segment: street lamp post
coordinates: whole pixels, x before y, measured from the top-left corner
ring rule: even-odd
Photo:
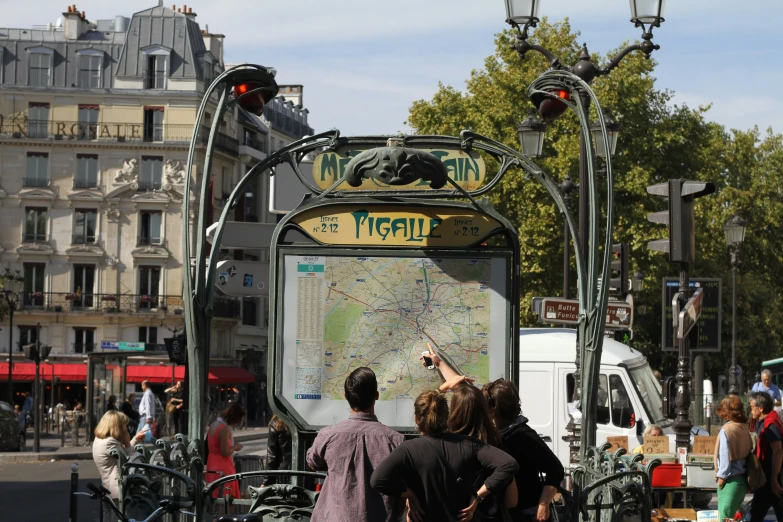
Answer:
[[[729,394],[739,394],[739,385],[737,377],[736,342],[736,284],[737,270],[739,263],[739,253],[741,244],[744,240],[746,229],[746,221],[738,215],[736,215],[724,225],[725,236],[727,244],[731,249],[730,258],[730,262],[732,273],[732,334],[731,357],[731,366],[729,374]]]
[[[9,324],[8,367],[8,403],[13,406],[13,378],[12,374],[13,332],[13,315],[18,303],[18,297],[22,289],[24,279],[18,270],[13,273],[7,268],[2,276],[3,286],[2,296],[8,308]],[[0,312],[0,320],[2,314]]]
[[[652,42],[652,29],[662,24],[665,0],[631,0],[631,22],[642,29],[642,42],[628,46],[611,58],[605,66],[597,67],[592,63],[585,43],[578,61],[571,67],[565,67],[551,51],[527,41],[529,29],[536,27],[539,20],[540,0],[505,0],[507,22],[518,31],[514,47],[522,60],[528,51],[535,51],[543,55],[549,63],[551,70],[568,71],[580,79],[588,86],[598,76],[607,75],[618,66],[624,57],[635,51],[641,51],[648,57],[660,47]],[[589,237],[598,238],[593,234],[597,215],[589,206],[592,159],[585,134],[580,131],[580,151],[578,193],[579,204],[578,231],[579,246],[575,251],[584,253],[594,246],[589,244]],[[571,102],[571,93],[564,90],[553,90],[547,94],[539,93],[530,98],[543,120],[555,119],[564,113]],[[607,159],[614,153],[617,141],[618,127],[611,116],[601,111],[595,125],[590,125],[590,132],[606,132],[607,142],[603,142],[603,136],[596,140],[595,155]],[[577,335],[574,399],[587,422],[587,438],[581,435],[582,443],[593,440],[594,421],[589,414],[593,406],[581,404],[582,391],[581,380],[581,346],[585,341],[579,328]],[[587,116],[592,97],[586,88],[580,88],[577,93],[579,98],[578,105],[585,115],[579,122],[583,125],[589,125]],[[531,133],[523,135],[522,127],[530,127],[531,115],[520,126],[519,133],[522,146],[532,145]],[[543,139],[541,134],[538,143],[537,158],[541,153]],[[594,389],[597,385],[589,375],[588,385]],[[575,433],[581,429],[577,426],[572,437],[576,438]]]

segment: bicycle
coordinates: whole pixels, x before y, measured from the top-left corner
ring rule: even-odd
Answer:
[[[192,508],[194,501],[179,502],[166,499],[160,501],[157,509],[150,514],[147,518],[143,519],[127,518],[119,509],[110,498],[110,492],[102,486],[97,486],[88,482],[87,487],[94,493],[78,492],[74,494],[89,496],[90,498],[99,500],[106,503],[117,516],[120,522],[154,522],[166,514],[180,513],[191,516],[196,516],[195,512],[186,511],[185,508]]]

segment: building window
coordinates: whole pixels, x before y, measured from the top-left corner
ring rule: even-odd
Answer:
[[[49,184],[48,153],[38,152],[27,152],[27,168],[24,180],[24,186],[28,188],[36,188],[47,187]]]
[[[158,336],[157,327],[138,327],[138,342],[144,343],[148,345],[158,345]]]
[[[47,215],[47,208],[29,207],[25,209],[26,213],[24,240],[26,242],[46,242]]]
[[[258,314],[259,304],[259,299],[251,297],[244,297],[242,301],[242,324],[248,326],[259,326]]]
[[[93,297],[95,278],[95,265],[74,265],[74,282],[72,292],[72,307],[77,308],[93,308]]]
[[[30,103],[28,109],[28,136],[31,138],[48,138],[49,111],[51,106],[47,103]]]
[[[141,266],[139,269],[139,308],[140,310],[157,308],[161,271],[160,267],[148,266]]]
[[[231,193],[234,187],[234,182],[232,174],[230,169],[226,167],[222,167],[221,172],[221,179],[223,199],[225,201]]]
[[[73,347],[73,353],[79,354],[84,353],[90,353],[94,351],[95,347],[95,328],[90,328],[74,327],[75,341]]]
[[[78,139],[83,140],[93,140],[97,138],[98,133],[99,105],[78,105],[78,118],[79,130]]]
[[[142,162],[139,183],[139,190],[159,190],[161,187],[163,168],[163,158],[155,156],[142,156]]]
[[[151,55],[146,57],[146,62],[145,89],[165,89],[166,85],[167,69],[167,57],[162,55]]]
[[[163,131],[164,111],[163,107],[148,107],[144,109],[144,141],[148,142],[163,141]]]
[[[45,264],[39,263],[24,263],[24,302],[25,306],[43,307],[44,301],[44,286]]]
[[[18,351],[22,352],[22,346],[36,343],[38,339],[37,330],[37,326],[19,326],[19,332]]]
[[[52,53],[34,52],[30,54],[29,61],[29,79],[28,84],[31,86],[38,86],[47,87],[51,85],[51,73]]]
[[[83,88],[100,88],[101,73],[103,57],[99,55],[91,55],[81,54],[79,57],[79,86]]]
[[[162,236],[161,232],[162,228],[162,212],[158,211],[142,211],[140,214],[140,227],[137,246],[158,245],[162,244]]]
[[[98,170],[98,155],[88,154],[77,154],[77,165],[76,176],[74,179],[74,188],[80,189],[95,188],[97,187]]]
[[[96,240],[97,211],[93,209],[76,209],[74,213],[74,220],[72,244],[93,244]]]

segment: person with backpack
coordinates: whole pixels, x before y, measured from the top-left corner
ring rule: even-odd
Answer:
[[[422,436],[415,439],[405,441],[390,454],[373,473],[370,482],[372,488],[391,497],[408,499],[409,517],[411,521],[444,522],[466,522],[473,519],[477,509],[491,494],[499,494],[510,484],[518,468],[514,458],[501,450],[472,437],[450,433],[448,426],[449,420],[449,406],[443,393],[436,391],[427,391],[420,394],[414,402],[414,420]]]

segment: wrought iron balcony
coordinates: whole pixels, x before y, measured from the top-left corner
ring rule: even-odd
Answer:
[[[23,180],[23,186],[26,188],[41,188],[48,187],[50,183],[49,177],[28,176],[26,175]]]
[[[241,320],[242,317],[241,312],[241,302],[239,298],[229,297],[216,297],[213,298],[213,305],[214,317]]]
[[[159,246],[165,246],[165,239],[158,236],[137,236],[137,246],[148,246],[152,245]]]
[[[215,138],[215,148],[223,152],[236,156],[239,152],[239,141],[223,133],[218,132]],[[201,145],[206,145],[208,141],[209,137],[210,128],[202,125],[199,138]]]
[[[72,292],[68,293],[60,292],[24,292],[21,297],[18,310],[53,312],[57,313],[65,312],[130,313],[146,313],[164,310],[171,314],[181,314],[184,307],[182,296],[174,295],[114,294],[103,294]]]
[[[97,188],[97,179],[74,178],[73,183],[73,189],[80,189]]]
[[[96,235],[80,234],[74,234],[72,237],[72,245],[92,244],[96,243]]]

